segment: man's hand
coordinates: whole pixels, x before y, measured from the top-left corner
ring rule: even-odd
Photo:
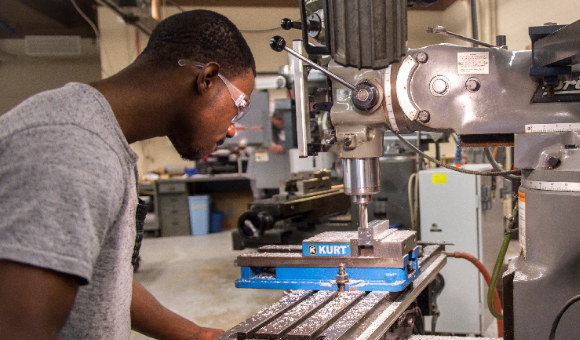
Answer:
[[[271,147],[270,145],[269,150],[276,154],[283,154],[284,152],[284,147],[278,144],[272,143],[271,142]]]
[[[133,292],[131,306],[131,322],[133,330],[157,339],[170,340],[208,340],[213,339],[223,333],[223,330],[202,327],[172,312],[164,307],[139,283],[133,279]]]
[[[224,332],[223,330],[211,328],[201,327],[201,337],[197,336],[192,337],[186,340],[210,340],[215,338],[220,335]]]

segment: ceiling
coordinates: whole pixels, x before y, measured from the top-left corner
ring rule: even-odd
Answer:
[[[13,38],[22,38],[27,35],[78,35],[82,37],[94,38],[95,34],[92,28],[73,6],[73,1],[77,4],[79,8],[92,22],[96,23],[97,19],[96,9],[99,5],[97,1],[107,2],[121,10],[128,8],[122,6],[145,6],[157,0],[2,0],[3,4],[0,14],[0,39]],[[244,6],[267,7],[298,7],[299,0],[212,0],[212,6]],[[207,0],[158,0],[166,5],[191,6],[207,6]],[[440,0],[428,9],[444,9],[456,0]]]
[[[0,38],[22,38],[27,35],[79,35],[83,37],[94,37],[95,35],[93,31],[86,21],[82,18],[72,5],[71,0],[3,0],[2,11],[0,11]],[[92,0],[75,0],[80,8],[86,13],[91,20],[96,21],[96,3]]]
[[[99,4],[96,0],[2,0],[2,11],[0,11],[0,39],[11,38],[22,38],[27,35],[79,35],[83,37],[95,37],[94,31],[87,22],[78,12],[73,5],[74,1],[93,23],[97,18],[96,9]],[[250,6],[273,7],[298,7],[298,0],[212,0],[212,6]],[[105,1],[116,6],[120,6],[121,10],[128,8],[124,6],[144,6],[150,4],[152,0],[109,0]],[[207,0],[159,0],[166,5],[191,6],[207,6]]]

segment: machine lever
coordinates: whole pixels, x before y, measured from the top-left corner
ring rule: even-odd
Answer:
[[[270,45],[273,50],[279,52],[284,50],[293,56],[299,59],[308,64],[315,69],[323,73],[329,77],[335,80],[352,90],[356,87],[341,78],[303,56],[292,49],[286,46],[286,42],[284,38],[280,36],[274,36],[270,41]]]
[[[478,40],[463,36],[459,34],[448,31],[444,26],[437,25],[435,28],[427,27],[427,33],[441,34],[454,37],[464,41],[492,48],[493,47],[498,47]]]
[[[304,29],[302,22],[298,21],[292,21],[291,19],[285,18],[281,20],[281,28],[285,30],[297,29],[301,30]],[[315,21],[309,21],[307,22],[306,23],[306,30],[308,31],[309,35],[311,34],[315,35],[321,32],[321,26],[319,22]]]
[[[281,20],[281,28],[285,29],[283,30],[298,29],[302,30],[302,23],[298,21],[292,21],[291,19],[285,18]]]

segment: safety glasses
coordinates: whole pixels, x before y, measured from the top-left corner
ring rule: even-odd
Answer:
[[[233,124],[241,119],[249,110],[250,106],[250,102],[246,95],[229,81],[227,78],[218,73],[218,77],[223,81],[227,88],[236,107],[238,112],[232,119],[231,124]],[[206,65],[205,64],[190,60],[182,59],[177,62],[181,66],[194,66],[202,68]]]

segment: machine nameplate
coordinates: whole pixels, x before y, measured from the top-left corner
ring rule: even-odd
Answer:
[[[527,124],[525,127],[525,132],[528,133],[556,132],[580,131],[580,123],[557,123],[553,124]]]
[[[553,182],[543,181],[523,180],[522,185],[527,188],[539,190],[549,191],[572,192],[580,192],[580,183],[570,182]]]
[[[489,52],[461,52],[457,54],[457,68],[458,74],[489,74]]]
[[[349,242],[348,244],[342,243],[303,243],[303,256],[350,256],[351,251]]]
[[[553,94],[549,95],[547,86],[543,85],[544,84],[539,85],[532,100],[533,103],[542,103],[565,102],[576,102],[580,101],[580,73],[573,73],[569,79],[561,80],[558,83],[553,89]]]

